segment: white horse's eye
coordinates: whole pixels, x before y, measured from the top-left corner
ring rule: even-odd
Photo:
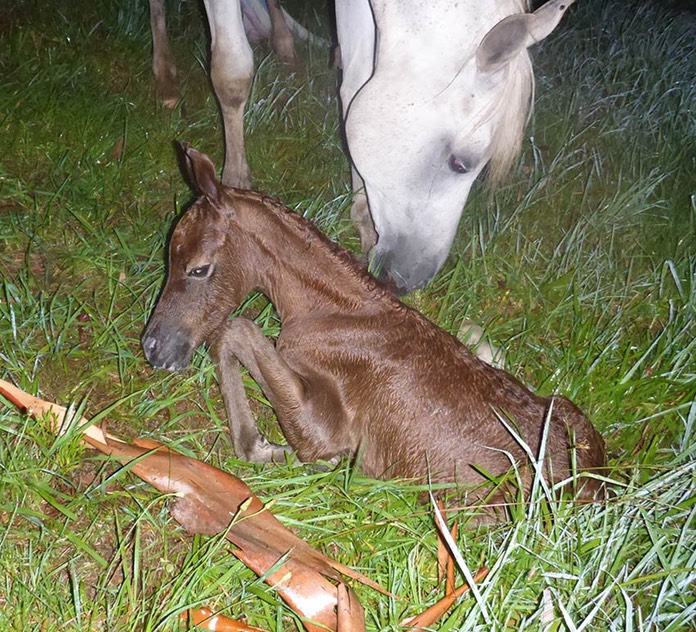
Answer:
[[[459,159],[452,153],[448,161],[448,165],[451,170],[456,173],[463,174],[470,172],[472,169],[472,167]]]
[[[207,265],[197,266],[190,269],[187,273],[189,277],[196,278],[206,278],[209,274],[211,266],[209,264]]]

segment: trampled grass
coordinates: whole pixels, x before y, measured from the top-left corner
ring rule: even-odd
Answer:
[[[494,528],[461,528],[457,543],[468,569],[492,568],[475,597],[464,597],[438,630],[685,630],[694,628],[696,384],[694,328],[696,206],[695,17],[647,3],[586,1],[573,6],[561,29],[535,52],[538,95],[520,160],[506,185],[491,195],[479,186],[470,199],[453,255],[430,287],[408,298],[437,323],[455,333],[464,317],[479,321],[505,350],[510,371],[545,395],[559,390],[580,404],[607,439],[614,483],[614,496],[604,505],[581,507],[550,502],[539,487],[517,520]],[[116,434],[156,438],[241,476],[288,526],[321,550],[373,577],[403,599],[389,599],[357,587],[371,630],[397,629],[399,621],[439,599],[433,509],[417,501],[422,488],[366,479],[345,464],[328,471],[298,464],[254,467],[233,459],[224,415],[207,352],[197,351],[192,368],[176,375],[150,370],[138,341],[164,279],[164,247],[174,219],[191,197],[177,169],[172,141],[184,138],[222,163],[219,117],[206,75],[206,33],[197,2],[171,3],[169,18],[184,91],[183,106],[169,113],[156,106],[151,78],[145,2],[37,2],[16,0],[0,10],[0,378],[89,415],[101,415]],[[171,521],[163,498],[131,476],[81,448],[74,432],[60,439],[4,404],[0,406],[0,630],[165,630],[178,629],[177,615],[188,606],[205,604],[269,630],[301,630],[300,624],[267,586],[236,560],[222,538],[188,537]],[[334,76],[326,49],[303,47],[307,75],[288,79],[262,45],[257,47],[258,74],[248,112],[248,148],[256,185],[314,219],[331,237],[356,250],[358,241],[349,219],[349,169],[341,148]],[[270,336],[278,333],[278,318],[262,297],[252,297],[239,309],[254,313]],[[279,438],[263,393],[247,382],[261,424]],[[309,25],[326,35],[325,19],[298,1],[289,8]]]

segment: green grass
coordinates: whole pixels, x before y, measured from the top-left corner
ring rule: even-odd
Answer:
[[[493,569],[475,597],[464,598],[438,630],[685,630],[694,628],[696,435],[694,311],[696,260],[695,14],[676,14],[649,4],[587,1],[574,5],[559,31],[535,51],[538,95],[520,159],[506,185],[491,196],[479,186],[469,200],[453,255],[431,286],[408,299],[444,328],[456,332],[464,317],[479,321],[505,350],[510,371],[545,395],[560,390],[581,405],[607,439],[616,493],[605,506],[580,507],[549,502],[541,488],[533,492],[537,507],[509,525],[461,529],[457,544],[472,573],[484,564]],[[398,622],[437,600],[435,532],[431,508],[418,502],[421,489],[367,479],[343,465],[327,473],[308,466],[250,466],[233,459],[212,365],[202,349],[189,370],[174,375],[150,369],[138,341],[163,281],[165,244],[174,218],[191,197],[177,169],[172,141],[183,138],[222,162],[220,122],[205,71],[207,56],[204,24],[197,2],[171,3],[169,18],[185,96],[184,105],[170,114],[155,104],[150,68],[146,3],[11,1],[0,7],[0,275],[0,378],[89,415],[101,414],[115,434],[152,437],[239,475],[265,500],[274,500],[275,515],[313,545],[372,576],[403,599],[389,599],[358,587],[370,630],[397,629]],[[176,630],[178,612],[203,603],[272,631],[302,629],[271,590],[238,562],[223,539],[186,536],[167,515],[166,498],[82,448],[74,435],[55,440],[43,424],[0,404],[0,630]],[[349,220],[349,170],[341,149],[333,72],[322,49],[303,48],[307,76],[289,80],[263,46],[258,46],[258,73],[248,111],[248,149],[256,186],[311,217],[333,238],[355,250],[359,242]],[[243,305],[272,336],[280,328],[274,311],[258,296]],[[263,393],[247,382],[260,423],[279,438]],[[326,20],[297,0],[290,8],[308,24],[326,35]]]

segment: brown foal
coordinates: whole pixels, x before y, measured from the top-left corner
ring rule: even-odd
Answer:
[[[466,346],[403,303],[371,276],[347,252],[328,240],[310,223],[271,198],[258,193],[225,187],[217,179],[214,165],[206,155],[181,144],[190,179],[200,196],[181,217],[170,239],[168,279],[142,338],[145,355],[153,366],[174,370],[188,366],[194,350],[205,341],[211,346],[237,457],[252,461],[282,460],[291,448],[302,462],[360,455],[360,467],[367,476],[480,486],[468,498],[483,499],[491,478],[502,477],[517,465],[516,485],[528,490],[533,476],[529,455],[537,456],[546,436],[543,465],[548,481],[573,480],[582,498],[591,498],[601,486],[596,478],[574,476],[581,471],[601,471],[606,463],[603,439],[584,415],[567,397],[539,397],[512,376],[479,360]],[[240,372],[240,363],[247,369],[271,403],[289,446],[269,443],[261,434],[251,413]],[[228,317],[251,291],[259,290],[271,300],[281,319],[281,332],[275,344],[249,319]]]

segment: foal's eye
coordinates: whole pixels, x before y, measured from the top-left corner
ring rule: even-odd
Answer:
[[[463,174],[467,173],[472,170],[472,167],[468,164],[462,161],[453,154],[449,158],[448,165],[451,170],[456,173]]]
[[[196,278],[206,278],[209,274],[211,265],[203,265],[201,266],[197,266],[190,269],[187,273],[189,277]]]

